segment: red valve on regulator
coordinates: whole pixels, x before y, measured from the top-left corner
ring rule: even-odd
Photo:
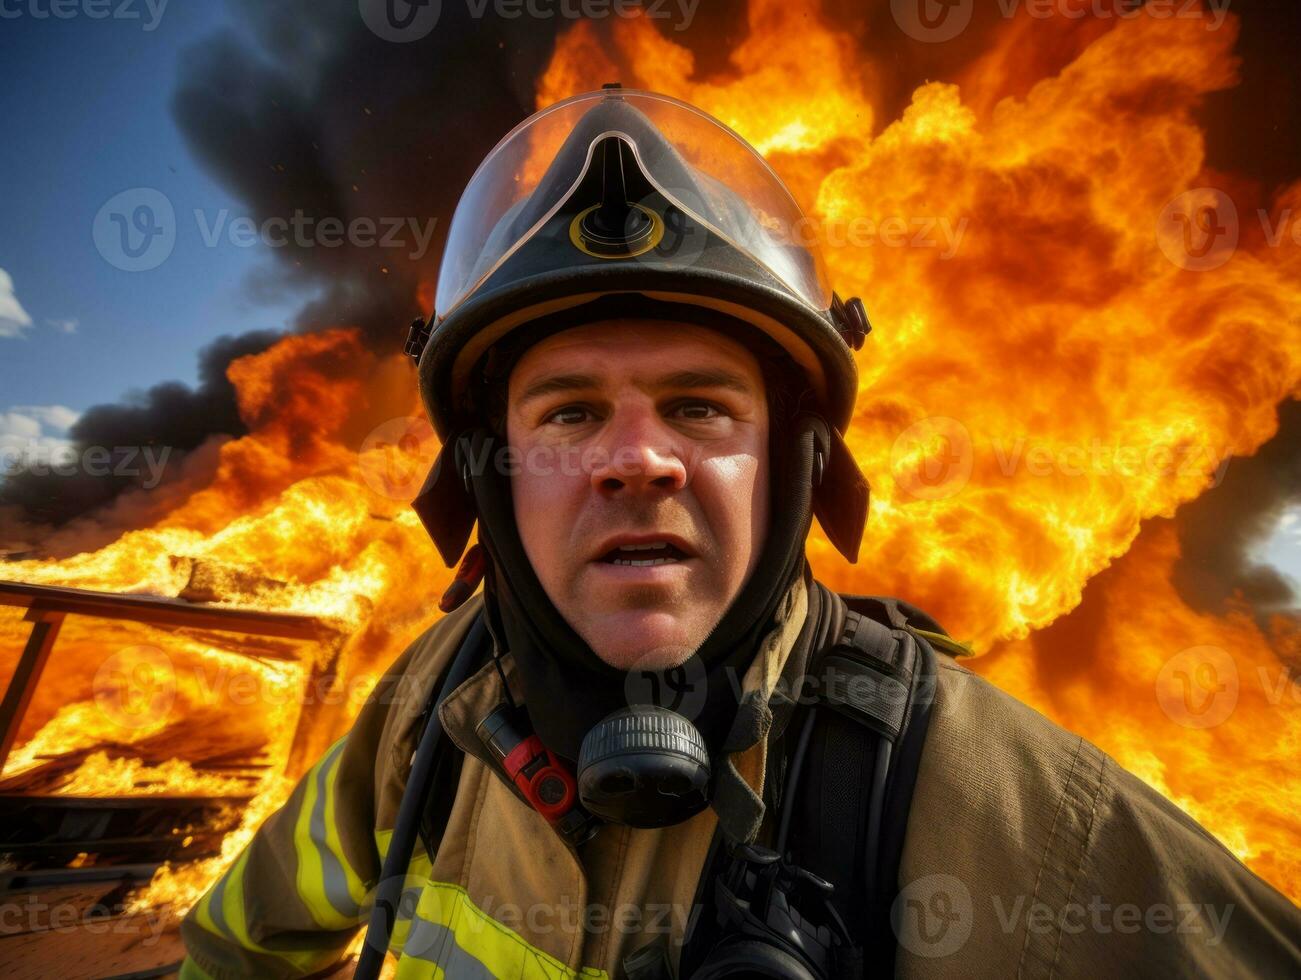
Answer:
[[[476,726],[476,733],[529,804],[548,821],[571,846],[577,847],[591,838],[599,828],[599,821],[580,804],[575,778],[556,755],[544,746],[539,737],[530,730],[523,712],[501,703]]]

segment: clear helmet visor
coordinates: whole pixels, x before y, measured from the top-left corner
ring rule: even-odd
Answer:
[[[616,89],[579,95],[543,110],[521,123],[498,144],[476,171],[459,202],[449,233],[439,275],[435,314],[440,320],[470,295],[548,222],[575,192],[602,140],[614,135],[629,146],[643,175],[658,192],[704,226],[761,265],[812,310],[825,311],[831,306],[832,294],[808,224],[788,189],[757,151],[721,122],[677,99],[642,91]]]

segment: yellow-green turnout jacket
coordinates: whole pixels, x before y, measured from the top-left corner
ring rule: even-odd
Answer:
[[[1098,750],[957,664],[942,637],[932,635],[938,663],[932,708],[907,820],[893,911],[894,973],[906,977],[1301,977],[1301,910],[1244,866],[1192,819]],[[397,977],[519,978],[619,977],[624,957],[653,941],[666,943],[675,970],[719,816],[710,808],[679,825],[650,830],[608,825],[576,851],[511,790],[475,735],[474,727],[503,697],[503,675],[489,662],[455,690],[439,710],[447,734],[465,755],[436,856],[416,844],[390,949],[398,958]],[[181,978],[302,977],[335,966],[365,924],[422,725],[422,713],[483,603],[478,595],[420,636],[383,677],[347,735],[330,748],[181,926],[188,952]],[[809,609],[809,588],[802,580],[790,591],[742,682],[742,699],[770,699]],[[772,767],[763,730],[727,757],[765,838],[770,832],[761,801]],[[501,671],[517,701],[521,696],[509,653]],[[864,957],[869,976],[890,959],[869,948]]]

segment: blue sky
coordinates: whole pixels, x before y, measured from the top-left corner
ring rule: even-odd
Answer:
[[[232,219],[245,213],[237,201],[202,171],[185,146],[169,111],[179,63],[189,45],[228,25],[226,5],[212,0],[169,0],[156,18],[143,0],[130,4],[138,19],[90,19],[78,0],[69,19],[32,16],[49,10],[49,0],[0,0],[0,57],[5,82],[0,91],[0,271],[0,438],[31,435],[34,419],[43,438],[58,438],[56,425],[70,416],[49,406],[77,413],[96,403],[119,400],[126,391],[170,379],[194,382],[197,350],[218,335],[285,325],[301,305],[301,297],[284,297],[278,305],[253,304],[246,283],[248,273],[272,261],[267,246],[237,247],[225,236],[217,247],[206,247],[193,211],[200,208],[211,222],[225,208]],[[176,212],[175,245],[167,259],[149,271],[131,272],[114,267],[97,249],[91,230],[103,205],[120,192],[141,186],[163,193]],[[110,0],[107,10],[117,9],[123,0]]]

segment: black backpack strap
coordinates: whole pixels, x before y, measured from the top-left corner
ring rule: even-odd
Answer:
[[[890,918],[892,908],[899,892],[899,873],[913,796],[934,705],[938,665],[932,645],[927,638],[913,634],[916,645],[916,664],[904,729],[893,748],[893,755],[884,803],[871,910],[872,947],[888,951],[888,962],[892,972],[897,942]]]
[[[788,845],[794,862],[833,884],[832,901],[854,940],[844,964],[837,963],[838,976],[862,977],[861,959],[870,939],[867,917],[870,895],[863,873],[863,856],[867,850],[870,799],[866,788],[871,786],[881,736],[853,719],[823,708],[808,709],[816,712],[803,765],[802,783],[786,802],[794,808]],[[799,722],[801,729],[808,720],[807,713]]]
[[[811,654],[808,673],[819,698],[809,710],[818,711],[804,764],[806,781],[795,800],[793,847],[798,863],[834,884],[834,901],[854,935],[859,949],[845,951],[852,957],[870,948],[873,972],[892,973],[896,943],[890,922],[911,801],[930,716],[935,680],[936,660],[929,641],[913,632],[914,627],[944,635],[937,622],[904,602],[868,597],[841,597],[824,592],[824,598],[844,609],[843,625],[834,641]],[[844,964],[843,975],[862,975],[862,961]]]
[[[815,655],[810,663],[810,672],[816,679],[821,700],[831,708],[885,737],[893,746],[907,723],[910,695],[917,664],[916,642],[911,633],[891,629],[850,609],[847,613],[842,633],[835,644]]]
[[[916,637],[926,640],[934,650],[940,650],[954,657],[971,656],[973,652],[968,644],[950,637],[940,624],[929,615],[917,607],[901,599],[890,597],[854,595],[841,595],[840,598],[848,608],[894,629],[905,629]]]
[[[833,884],[832,902],[852,942],[832,947],[828,975],[836,979],[861,977],[893,975],[897,943],[890,920],[915,782],[927,733],[935,685],[936,658],[926,632],[948,639],[937,622],[904,601],[872,597],[841,597],[815,582],[810,593],[807,658],[798,703],[775,706],[765,796],[779,820],[768,828],[779,851],[784,843],[791,862]],[[679,967],[681,977],[689,978],[725,935],[714,922],[717,906],[709,894],[729,863],[720,831],[716,832],[701,875]]]

